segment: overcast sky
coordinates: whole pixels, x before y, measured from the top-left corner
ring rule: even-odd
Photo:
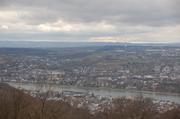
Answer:
[[[180,42],[180,0],[0,0],[0,41],[59,41],[74,42],[78,41],[83,42],[136,42],[140,43],[144,42],[148,43],[151,42],[155,43],[164,42]]]

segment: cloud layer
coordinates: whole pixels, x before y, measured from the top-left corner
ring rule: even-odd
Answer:
[[[36,41],[62,41],[73,42],[77,41],[90,42],[102,42],[100,41],[109,42],[180,42],[180,4],[179,0],[0,0],[0,40]]]

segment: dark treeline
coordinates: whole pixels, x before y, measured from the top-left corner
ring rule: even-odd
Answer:
[[[0,119],[180,119],[180,107],[177,107],[168,111],[166,111],[162,112],[158,110],[158,106],[151,101],[153,100],[149,99],[137,98],[134,100],[123,98],[115,99],[110,106],[104,107],[95,113],[92,114],[86,107],[80,108],[74,107],[67,103],[62,101],[48,100],[47,96],[46,94],[40,95],[35,98],[28,95],[5,84],[0,84]]]

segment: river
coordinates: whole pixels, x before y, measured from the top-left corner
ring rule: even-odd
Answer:
[[[14,82],[7,83],[15,88],[19,88],[27,90],[41,90],[45,91],[50,89],[54,91],[67,91],[84,92],[91,92],[95,94],[95,95],[106,96],[110,96],[114,98],[119,97],[134,97],[141,96],[154,99],[157,100],[168,101],[173,102],[179,104],[180,104],[180,94],[167,93],[163,93],[147,91],[140,91],[124,90],[120,89],[102,88],[88,88],[84,87],[68,86],[64,86],[56,84],[45,84],[27,83],[14,83]]]

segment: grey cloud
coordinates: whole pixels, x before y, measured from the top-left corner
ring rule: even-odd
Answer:
[[[172,27],[176,27],[180,25],[180,0],[0,0],[0,11],[13,11],[18,12],[17,19],[13,20],[13,17],[8,18],[6,25],[13,24],[17,22],[25,24],[28,27],[33,27],[33,34],[28,32],[29,29],[23,31],[23,27],[17,32],[15,28],[11,31],[7,32],[8,30],[0,29],[0,40],[6,39],[9,40],[61,40],[59,41],[68,40],[87,40],[93,37],[117,37],[125,35],[134,36],[132,35],[138,34],[137,37],[139,37],[143,34],[151,34],[158,32],[157,38],[164,35],[163,33],[159,32],[161,28],[170,26]],[[92,22],[97,22],[106,21],[116,27],[116,30],[103,32],[99,31],[83,31],[75,33],[73,32],[63,33],[65,32],[48,32],[42,33],[34,28],[41,24],[49,23],[49,24],[57,22],[58,20],[62,20],[68,23],[78,23],[88,25]],[[137,26],[142,26],[142,28],[138,31],[132,29]],[[7,21],[5,20],[1,22],[0,18],[0,27]],[[176,42],[179,37],[176,32]],[[17,25],[17,28],[24,25]],[[173,30],[175,28],[171,28],[173,31],[172,36],[175,30]],[[141,40],[145,39],[144,35]],[[149,26],[150,28],[145,29]],[[3,15],[6,16],[6,14]]]
[[[111,22],[121,22],[130,24],[157,25],[179,24],[180,22],[180,13],[176,11],[179,9],[179,1],[177,0],[156,0],[152,1],[148,0],[85,0],[31,0],[1,0],[0,2],[4,4],[4,8],[10,9],[8,8],[10,7],[14,9],[20,9],[32,12],[29,16],[25,16],[21,19],[26,21],[24,22],[33,23],[48,22],[55,21],[61,18],[71,21],[84,22],[91,22],[103,20],[108,20]]]

